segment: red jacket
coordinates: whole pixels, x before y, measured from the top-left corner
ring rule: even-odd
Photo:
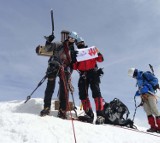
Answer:
[[[87,71],[95,68],[98,61],[99,62],[103,62],[104,59],[103,58],[102,54],[98,53],[98,57],[96,58],[84,61],[74,63],[73,65],[73,69],[76,70],[83,71]]]

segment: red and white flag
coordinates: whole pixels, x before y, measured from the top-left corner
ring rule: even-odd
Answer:
[[[94,46],[90,47],[81,49],[76,49],[78,52],[77,56],[77,60],[78,62],[87,60],[92,59],[98,57],[98,49]]]

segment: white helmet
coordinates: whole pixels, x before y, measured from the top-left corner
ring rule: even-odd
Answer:
[[[76,41],[77,44],[81,42],[84,42],[84,39],[82,37],[78,37]]]
[[[136,69],[134,68],[130,68],[128,71],[128,76],[133,77],[134,73]]]
[[[68,37],[75,39],[79,38],[78,37],[78,36],[77,32],[72,31],[72,32],[69,33]]]

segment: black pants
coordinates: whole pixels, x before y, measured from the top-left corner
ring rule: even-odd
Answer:
[[[99,97],[101,97],[100,86],[99,87],[100,82],[100,78],[97,74],[96,71],[92,70],[85,72],[81,72],[78,84],[79,92],[79,96],[80,100],[83,100],[87,98],[88,96],[88,90],[90,86],[90,88],[92,93],[92,97],[94,98]]]
[[[60,80],[59,83],[59,97],[60,105],[60,109],[65,110],[66,110],[68,104],[68,100],[69,96],[68,98],[69,93],[68,86],[68,80],[70,76],[68,72],[66,71],[65,70],[64,74],[59,73],[59,75],[58,75]],[[53,95],[55,87],[56,80],[56,76],[55,78],[49,79],[48,79],[46,88],[45,92],[44,101],[44,108],[49,107],[50,109],[51,105],[52,95]]]

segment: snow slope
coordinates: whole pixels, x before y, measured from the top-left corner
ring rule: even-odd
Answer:
[[[72,125],[72,120],[63,120],[56,117],[57,111],[52,108],[51,116],[41,117],[40,118],[39,113],[43,106],[43,99],[33,99],[29,100],[25,105],[23,101],[18,101],[0,102],[0,112],[1,110],[0,118],[0,143],[73,143],[75,142]],[[96,142],[105,143],[143,143],[141,142],[148,143],[160,143],[160,137],[145,134],[110,126],[108,125],[105,126],[101,125],[95,125],[87,123],[83,123],[78,121],[74,121],[75,133],[77,143],[98,143]]]

